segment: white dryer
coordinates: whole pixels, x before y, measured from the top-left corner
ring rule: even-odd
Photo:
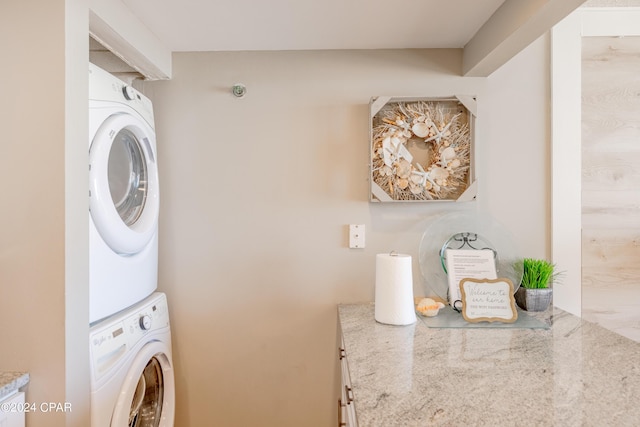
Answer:
[[[91,405],[91,427],[173,427],[175,414],[175,385],[172,359],[170,323],[166,298],[163,293],[156,292],[138,304],[94,325],[90,329]]]
[[[150,295],[157,288],[158,248],[157,238],[159,203],[159,190],[153,109],[150,100],[133,88],[109,73],[90,63],[89,74],[89,162],[90,192],[89,196],[90,220],[90,323],[95,322],[130,306]]]

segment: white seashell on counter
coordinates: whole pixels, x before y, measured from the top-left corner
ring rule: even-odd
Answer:
[[[438,302],[430,298],[424,298],[419,301],[416,310],[422,315],[428,317],[432,317],[437,315],[440,309],[446,306],[442,302]]]

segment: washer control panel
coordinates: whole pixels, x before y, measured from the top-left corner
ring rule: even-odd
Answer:
[[[90,332],[90,344],[91,362],[93,366],[93,374],[98,378],[112,367],[148,334],[158,330],[169,329],[169,319],[168,308],[165,295],[161,293],[155,293],[144,301],[120,313],[114,315],[112,319],[108,318],[91,327]]]
[[[142,330],[148,330],[151,328],[152,324],[152,320],[151,316],[145,314],[140,317],[139,322],[140,326]]]

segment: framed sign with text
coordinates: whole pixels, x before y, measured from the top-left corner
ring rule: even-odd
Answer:
[[[514,296],[514,287],[512,282],[508,278],[486,279],[478,279],[466,278],[460,281],[460,289],[462,304],[462,315],[467,322],[495,322],[512,323],[516,321],[518,317]]]

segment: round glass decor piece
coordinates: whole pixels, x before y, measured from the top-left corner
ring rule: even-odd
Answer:
[[[425,295],[438,297],[448,302],[448,276],[444,257],[446,249],[491,250],[494,254],[497,278],[507,278],[514,284],[514,294],[520,285],[523,271],[521,258],[518,252],[517,246],[510,232],[501,224],[487,214],[475,212],[454,212],[437,217],[426,228],[421,240],[419,250],[419,261]]]

